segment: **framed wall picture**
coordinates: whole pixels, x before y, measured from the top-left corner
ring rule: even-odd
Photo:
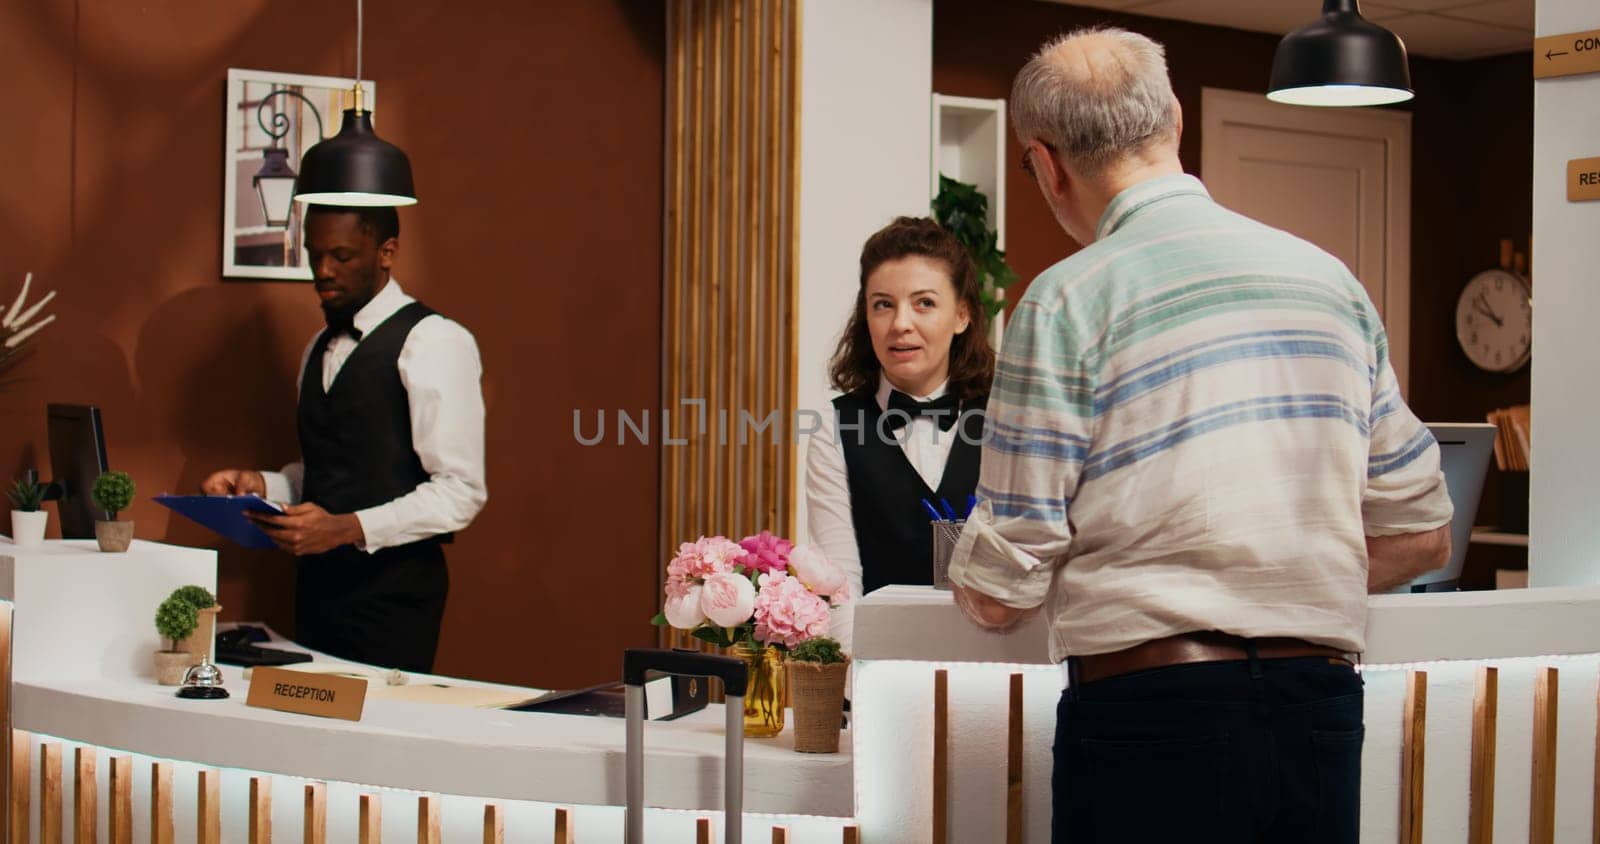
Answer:
[[[226,96],[222,257],[224,277],[307,281],[311,278],[301,242],[301,207],[292,201],[293,178],[305,149],[338,132],[343,110],[352,106],[354,79],[229,69]],[[371,109],[376,105],[376,84],[364,79],[366,108]]]

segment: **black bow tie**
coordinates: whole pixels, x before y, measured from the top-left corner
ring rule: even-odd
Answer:
[[[891,430],[897,430],[907,424],[911,418],[921,415],[931,416],[942,431],[948,431],[953,427],[959,415],[960,400],[953,392],[931,400],[920,402],[897,390],[892,390],[888,400],[888,411],[902,411],[905,415],[894,413],[888,414],[885,424]]]
[[[358,343],[364,335],[362,331],[353,325],[353,321],[348,322],[340,321],[340,322],[328,321],[328,327],[332,333],[330,340],[336,338],[341,334],[347,334]]]

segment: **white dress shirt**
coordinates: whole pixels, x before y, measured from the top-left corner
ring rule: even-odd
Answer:
[[[834,610],[829,635],[839,640],[847,652],[851,649],[853,634],[853,604],[861,597],[863,586],[863,569],[856,538],[850,502],[847,465],[838,435],[836,418],[811,435],[807,456],[805,485],[810,543],[843,568],[849,577],[851,601]],[[894,434],[908,461],[931,490],[939,488],[951,447],[959,434],[955,428],[943,432],[931,416],[918,415]],[[881,374],[876,399],[881,411],[886,410],[893,386]],[[943,396],[948,388],[945,381],[927,396],[911,396],[915,401],[926,401]]]
[[[429,479],[399,498],[356,512],[366,540],[360,547],[369,553],[466,528],[487,501],[484,452],[484,407],[480,383],[482,367],[474,337],[463,326],[436,313],[419,321],[408,335],[398,358],[398,372],[408,395],[413,447]],[[413,300],[392,278],[353,318],[354,327],[366,336]],[[263,471],[269,500],[300,503],[305,465],[297,460],[277,472]],[[359,342],[343,332],[331,339],[320,363],[323,388],[327,390]],[[306,346],[299,371],[303,377],[319,333]]]

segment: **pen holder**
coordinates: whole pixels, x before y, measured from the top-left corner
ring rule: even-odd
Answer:
[[[930,522],[932,533],[932,584],[936,589],[949,590],[951,586],[948,575],[952,552],[964,526],[964,520],[939,520]]]

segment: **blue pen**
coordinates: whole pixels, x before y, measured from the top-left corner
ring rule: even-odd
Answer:
[[[922,505],[932,517],[933,521],[943,521],[943,519],[928,499],[919,499]]]
[[[970,518],[971,512],[975,509],[977,502],[977,496],[974,494],[970,494],[967,499],[967,509],[964,518]]]
[[[952,507],[948,501],[940,497],[939,502],[943,508],[949,520],[954,521],[958,518],[957,517]]]

